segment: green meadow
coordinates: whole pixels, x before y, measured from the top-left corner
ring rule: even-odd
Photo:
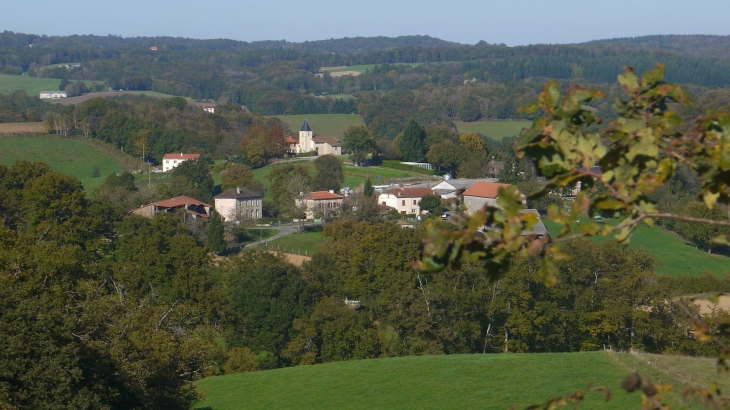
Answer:
[[[501,139],[504,137],[518,136],[523,128],[529,128],[533,122],[527,121],[486,121],[470,122],[454,121],[455,126],[460,134],[472,132],[481,134],[491,139]]]
[[[371,70],[377,65],[375,64],[368,64],[364,65],[354,65],[350,66],[333,68],[321,69],[321,71],[331,72],[329,73],[348,71],[356,71],[361,73],[365,73],[366,71]],[[422,63],[396,63],[391,65],[409,65],[413,67],[424,64]]]
[[[280,250],[284,252],[301,254],[310,256],[314,253],[318,251],[321,247],[325,245],[328,240],[329,239],[322,236],[321,232],[307,232],[300,234],[292,234],[275,240],[267,244],[267,248],[271,250]]]
[[[58,90],[61,81],[60,79],[44,78],[31,77],[26,75],[0,75],[0,94],[10,94],[17,91],[24,91],[30,96],[39,96],[41,91],[51,91]],[[84,81],[88,87],[92,85],[93,81]]]
[[[306,114],[304,115],[281,115],[277,117],[288,125],[290,130],[296,134],[299,130],[304,120],[307,119],[313,131],[315,136],[332,136],[339,139],[343,138],[343,133],[348,127],[358,125],[364,125],[363,120],[359,115],[349,114]]]
[[[194,408],[219,410],[288,408],[296,409],[507,409],[513,406],[520,409],[530,405],[544,403],[548,398],[570,394],[592,382],[594,386],[606,386],[614,393],[609,403],[601,392],[590,392],[580,409],[617,409],[640,408],[641,394],[626,394],[619,386],[628,371],[607,353],[601,351],[580,353],[457,355],[407,357],[342,362],[213,377],[196,382],[197,391],[205,397]]]
[[[730,258],[719,255],[710,255],[705,251],[697,249],[693,245],[686,242],[675,234],[660,227],[650,227],[641,224],[630,238],[629,247],[644,249],[656,258],[655,273],[673,276],[684,275],[698,276],[707,271],[717,274],[730,273]],[[559,232],[559,226],[551,221],[544,220],[545,225],[553,238],[556,238]],[[591,240],[602,242],[612,237],[595,237]]]
[[[115,158],[84,141],[64,139],[52,137],[9,137],[0,139],[0,163],[10,166],[19,160],[39,161],[47,163],[52,170],[75,176],[82,182],[87,193],[91,192],[102,184],[105,177],[114,172],[119,172],[120,168]],[[95,165],[99,167],[101,176],[96,178],[91,176]]]

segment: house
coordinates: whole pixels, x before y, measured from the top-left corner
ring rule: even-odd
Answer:
[[[336,194],[332,191],[316,191],[304,195],[301,200],[297,200],[299,206],[303,208],[307,219],[312,219],[321,214],[326,218],[338,215],[342,209],[344,196]]]
[[[473,185],[463,192],[463,202],[467,209],[467,213],[472,214],[480,210],[485,206],[496,206],[496,201],[498,197],[498,190],[501,188],[511,186],[508,184],[480,181],[473,184]],[[523,203],[526,203],[526,197],[522,194],[522,199]]]
[[[55,99],[66,98],[68,94],[64,91],[42,91],[41,90],[39,99]]]
[[[298,153],[297,148],[298,150],[299,140],[293,138],[285,135],[284,140],[288,147],[287,152],[289,154],[294,154]]]
[[[190,160],[196,160],[201,158],[201,154],[187,154],[182,153],[178,154],[165,154],[163,157],[163,172],[166,172],[176,167],[185,161]]]
[[[292,145],[290,144],[290,149],[296,153],[300,153],[315,152],[319,155],[326,155],[330,154],[337,155],[341,155],[341,144],[339,140],[330,136],[313,136],[313,132],[308,120],[305,119],[299,131],[299,139],[296,144]]]
[[[182,210],[191,215],[193,219],[204,218],[208,218],[211,214],[213,207],[210,205],[190,197],[183,196],[173,198],[148,204],[136,209],[130,212],[133,214],[151,218],[161,213],[173,213],[179,210]]]
[[[402,214],[420,214],[420,202],[422,197],[426,195],[434,195],[434,191],[430,188],[426,187],[407,187],[399,186],[388,189],[386,189],[378,196],[378,203],[381,205],[392,207]]]
[[[490,160],[487,164],[486,167],[486,174],[494,178],[497,178],[504,168],[505,165],[503,161]]]
[[[263,194],[257,192],[246,188],[240,188],[239,187],[229,189],[214,197],[215,209],[221,216],[223,221],[229,222],[234,221],[257,219],[262,218],[262,208]]]
[[[150,49],[152,51],[156,51],[158,50],[158,46],[151,46]]]
[[[436,194],[445,199],[457,198],[462,195],[464,191],[473,185],[477,182],[497,182],[497,179],[491,178],[484,178],[474,179],[460,178],[458,179],[447,179],[432,187]]]
[[[215,113],[215,107],[204,107],[203,110],[205,112],[211,113]]]

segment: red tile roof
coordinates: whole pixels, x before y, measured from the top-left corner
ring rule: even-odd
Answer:
[[[185,196],[181,196],[149,204],[158,207],[168,208],[172,208],[179,207],[185,205],[194,205],[198,206],[211,207],[211,205],[205,203],[189,197]]]
[[[507,187],[510,185],[508,184],[480,181],[475,183],[465,191],[463,193],[464,196],[472,196],[486,198],[496,198],[498,195],[498,189],[501,187]]]
[[[185,160],[192,159],[196,159],[200,158],[201,154],[186,154],[182,153],[178,154],[174,154],[170,153],[172,154],[166,154],[163,156],[163,160],[168,159],[179,159]]]
[[[335,194],[331,193],[327,191],[316,191],[308,194],[304,195],[303,199],[312,200],[325,200],[338,199],[342,199],[345,197]]]
[[[397,197],[410,198],[421,198],[427,195],[434,195],[434,192],[431,188],[423,187],[410,188],[406,187],[397,187],[386,190],[385,193],[393,195]]]
[[[298,144],[299,142],[298,140],[288,136],[287,135],[284,139],[285,142],[291,144]]]

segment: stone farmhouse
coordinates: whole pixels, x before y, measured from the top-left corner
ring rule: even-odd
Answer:
[[[384,190],[378,197],[378,203],[395,209],[401,214],[420,214],[420,202],[422,197],[428,195],[434,195],[434,191],[430,188],[426,187],[407,187],[399,186]]]
[[[315,152],[319,155],[326,155],[330,154],[337,155],[341,155],[341,144],[339,140],[330,136],[314,136],[312,128],[306,119],[305,119],[299,131],[299,141],[288,137],[286,141],[289,143],[289,151],[296,154],[301,153]]]
[[[152,218],[161,213],[174,213],[179,211],[183,211],[190,215],[195,219],[210,217],[213,207],[201,201],[185,196],[177,197],[144,205],[132,211],[132,214],[143,216],[148,218]]]
[[[220,214],[223,221],[228,222],[259,219],[262,217],[262,208],[263,194],[251,190],[247,188],[240,188],[238,187],[229,189],[214,197],[216,211]]]
[[[201,154],[187,154],[181,153],[179,154],[165,154],[162,159],[163,163],[163,172],[166,172],[176,167],[185,161],[193,159],[194,160],[200,159]]]
[[[344,196],[336,194],[332,191],[316,191],[304,195],[301,200],[297,200],[299,206],[305,210],[306,219],[314,219],[317,215],[322,215],[326,218],[336,216],[342,211]]]
[[[482,209],[485,205],[492,206],[496,206],[496,201],[498,197],[498,188],[511,186],[508,184],[480,181],[473,184],[473,185],[463,192],[463,202],[467,209],[466,212],[472,214]],[[521,194],[523,203],[526,203],[526,196]]]

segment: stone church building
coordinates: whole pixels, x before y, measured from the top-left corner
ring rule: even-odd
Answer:
[[[290,143],[290,151],[294,153],[306,153],[314,151],[319,155],[326,155],[330,154],[337,155],[342,155],[341,150],[341,144],[339,140],[330,136],[314,136],[312,128],[306,119],[305,119],[299,131],[299,140],[290,139],[286,140]]]

